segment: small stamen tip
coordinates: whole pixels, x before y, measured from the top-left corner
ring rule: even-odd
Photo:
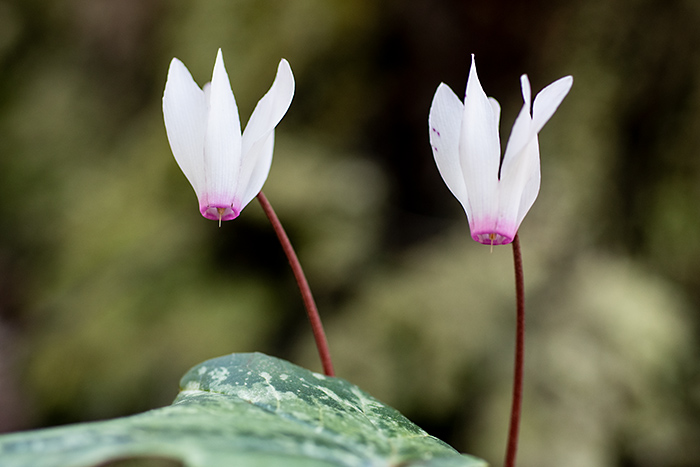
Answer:
[[[495,233],[491,233],[490,232],[489,237],[491,241],[490,248],[490,252],[492,255],[493,251],[494,241],[496,237]]]
[[[218,224],[219,228],[221,227],[222,219],[222,217],[225,211],[225,208],[217,208],[218,216]]]

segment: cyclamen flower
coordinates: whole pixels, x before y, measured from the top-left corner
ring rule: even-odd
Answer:
[[[532,108],[530,83],[526,75],[521,75],[521,85],[524,104],[515,122],[507,144],[502,165],[499,132],[500,106],[494,98],[487,97],[479,82],[473,55],[463,104],[450,88],[443,83],[439,85],[431,106],[429,118],[430,141],[437,166],[445,183],[462,205],[468,218],[472,239],[483,244],[500,245],[512,242],[523,219],[537,197],[540,186],[540,169],[538,133],[553,114],[569,91],[573,83],[572,76],[563,77],[543,89],[535,98]]]
[[[196,193],[201,214],[208,219],[224,221],[236,218],[244,207],[260,192],[270,170],[274,145],[274,129],[286,113],[291,103],[294,92],[294,79],[288,62],[282,58],[279,64],[276,77],[270,89],[257,104],[242,135],[237,106],[224,64],[222,53],[219,48],[215,63],[211,82],[200,89],[183,63],[176,58],[171,61],[163,98],[163,114],[168,138],[174,157]]]

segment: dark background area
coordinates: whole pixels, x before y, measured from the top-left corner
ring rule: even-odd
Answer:
[[[499,465],[505,448],[511,382],[514,323],[513,277],[510,247],[488,248],[471,241],[464,212],[440,179],[428,143],[427,118],[432,96],[441,80],[463,94],[472,53],[476,54],[482,87],[501,102],[503,144],[522,103],[518,78],[527,72],[535,92],[561,76],[574,75],[574,88],[540,135],[543,188],[521,228],[528,302],[528,346],[520,466],[684,467],[700,465],[700,375],[699,371],[700,241],[700,3],[693,0],[488,1],[252,0],[66,0],[0,0],[0,431],[10,431],[121,416],[169,404],[177,393],[179,378],[195,363],[230,352],[262,351],[319,371],[320,366],[294,281],[272,231],[255,200],[237,219],[219,228],[199,215],[195,195],[170,154],[162,119],[161,98],[170,59],[181,58],[201,86],[210,79],[217,48],[222,48],[243,123],[271,83],[279,58],[289,59],[297,82],[295,99],[277,131],[275,157],[265,191],[297,248],[324,318],[337,372],[459,449]]]

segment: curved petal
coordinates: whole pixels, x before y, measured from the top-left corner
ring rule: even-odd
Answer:
[[[244,155],[249,151],[251,147],[259,141],[267,138],[268,134],[274,130],[286,113],[291,104],[295,88],[294,78],[289,64],[286,59],[282,59],[279,64],[274,82],[268,92],[260,99],[253,112],[244,130],[242,140],[242,151]]]
[[[547,86],[536,96],[532,109],[530,104],[531,94],[529,81],[526,75],[522,75],[521,82],[524,104],[514,124],[506,149],[503,164],[504,166],[524,148],[537,134],[551,117],[571,88],[574,79],[570,76],[564,77]]]
[[[499,218],[498,224],[499,230],[502,234],[513,238],[520,224],[539,194],[541,175],[538,139],[536,135],[528,144],[523,148],[517,157],[513,158],[507,169],[502,171],[502,175],[499,184],[500,195]]]
[[[500,200],[498,226],[503,235],[508,237],[513,238],[522,219],[534,202],[539,191],[540,179],[540,166],[537,134],[534,130],[530,112],[531,106],[531,91],[529,81],[526,75],[521,75],[521,87],[524,104],[514,124],[506,149],[499,182]]]
[[[497,129],[498,128],[500,124],[500,120],[501,108],[499,103],[495,98],[491,97],[488,97],[489,101],[493,110],[495,116]]]
[[[442,83],[437,88],[431,105],[429,117],[429,137],[435,161],[443,180],[452,193],[462,204],[469,218],[467,192],[460,161],[459,146],[461,124],[464,108],[463,104],[454,92],[446,84]]]
[[[204,92],[206,106],[207,110],[207,116],[208,114],[209,104],[210,100],[211,88],[211,81],[206,83],[205,83],[202,88],[203,94]]]
[[[253,169],[246,184],[242,184],[239,197],[242,210],[260,192],[269,174],[273,156],[274,142],[274,130],[268,134],[266,139],[257,141],[249,150],[248,157],[255,162]]]
[[[538,195],[540,189],[541,179],[540,158],[538,137],[537,134],[524,150],[528,155],[522,158],[527,164],[523,169],[525,180],[520,197],[520,201],[518,207],[516,221],[516,231],[527,213],[534,203]]]
[[[566,76],[552,83],[540,91],[535,98],[533,108],[533,124],[534,130],[537,134],[552,116],[570,90],[573,84],[573,76]]]
[[[531,90],[529,81],[527,75],[521,75],[521,88],[524,103],[520,112],[515,121],[506,147],[501,172],[501,179],[506,168],[520,152],[529,142],[535,134],[532,130],[533,128],[531,114]]]
[[[553,114],[569,91],[574,80],[569,76],[556,81],[545,88],[536,96],[533,106],[532,117],[530,115],[530,86],[526,75],[522,75],[521,80],[524,104],[513,128],[506,151],[501,171],[500,186],[500,202],[499,227],[503,230],[511,230],[514,234],[538,195],[541,181],[539,147],[537,134]]]
[[[238,199],[251,201],[262,188],[270,169],[272,156],[274,137],[269,137],[286,113],[291,103],[294,94],[295,82],[289,63],[283,59],[279,63],[275,79],[270,89],[260,100],[255,108],[243,133],[242,140],[242,160],[240,174],[240,183],[236,191]]]
[[[234,218],[240,213],[240,207],[236,205],[235,194],[235,188],[238,182],[241,160],[241,139],[240,124],[237,107],[225,67],[221,50],[219,49],[216,60],[209,90],[208,121],[204,148],[205,158],[204,162],[205,181],[204,196],[200,200],[200,212],[206,217],[212,219],[219,219],[218,209],[225,209],[220,219],[229,220]]]
[[[179,59],[175,58],[170,63],[163,99],[163,108],[164,120],[168,139],[176,161],[199,197],[204,189],[204,144],[207,121],[207,105],[204,93],[198,86],[185,66]]]
[[[471,213],[470,224],[472,236],[476,235],[475,231],[479,232],[488,230],[494,226],[498,208],[498,193],[497,189],[500,158],[500,144],[498,130],[498,124],[499,116],[493,105],[484,92],[478,79],[474,57],[472,54],[472,62],[466,91],[459,147],[461,165],[466,186],[469,208]]]

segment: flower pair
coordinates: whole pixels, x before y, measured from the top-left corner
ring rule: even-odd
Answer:
[[[479,82],[473,57],[463,104],[444,82],[439,86],[433,100],[429,117],[430,139],[435,160],[445,183],[463,206],[468,218],[473,239],[481,243],[495,245],[511,243],[524,217],[534,202],[540,188],[540,173],[538,133],[553,114],[571,88],[573,80],[570,76],[559,79],[542,90],[531,105],[531,91],[527,75],[520,77],[524,104],[515,122],[501,165],[499,131],[500,106],[495,99],[487,97]],[[272,87],[258,103],[242,135],[238,111],[225,68],[222,53],[218,50],[211,82],[200,89],[182,62],[175,58],[171,62],[163,99],[163,111],[168,138],[176,160],[197,194],[201,214],[207,218],[221,221],[235,219],[244,207],[259,193],[268,175],[272,159],[275,128],[289,108],[294,92],[294,80],[288,61],[281,60]]]

